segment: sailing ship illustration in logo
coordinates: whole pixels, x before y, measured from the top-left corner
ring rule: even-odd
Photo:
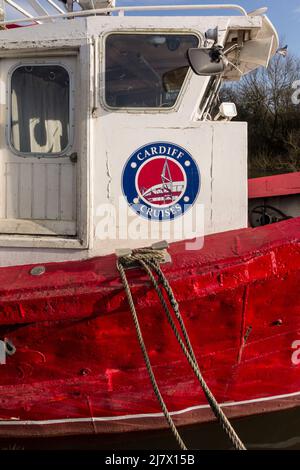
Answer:
[[[158,157],[153,160],[147,161],[140,169],[137,175],[136,182],[136,186],[141,199],[147,203],[154,206],[171,206],[180,199],[186,188],[186,176],[178,164],[167,157]]]
[[[122,185],[124,194],[133,210],[139,215],[150,220],[157,220],[161,221],[173,219],[183,214],[196,201],[200,186],[200,177],[197,165],[189,153],[184,149],[174,144],[163,142],[150,144],[141,148],[132,155],[124,168]]]

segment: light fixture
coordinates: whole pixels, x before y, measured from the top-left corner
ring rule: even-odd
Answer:
[[[235,103],[229,102],[224,102],[220,105],[219,112],[214,119],[215,121],[223,119],[230,121],[231,120],[238,115],[237,110]]]
[[[219,34],[218,25],[216,28],[212,28],[206,31],[205,33],[205,37],[207,41],[213,41],[214,45],[215,44],[218,42]]]

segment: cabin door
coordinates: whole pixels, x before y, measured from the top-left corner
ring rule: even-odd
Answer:
[[[76,57],[30,60],[4,59],[0,60],[0,78],[1,126],[2,142],[0,153],[0,234],[36,236],[75,236],[77,232],[77,171],[76,114],[77,105],[76,101]]]

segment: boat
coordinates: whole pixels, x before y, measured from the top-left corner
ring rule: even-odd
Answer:
[[[247,181],[247,124],[233,120],[237,113],[234,103],[217,103],[218,93],[223,82],[237,80],[258,67],[266,66],[279,48],[278,33],[262,8],[250,13],[238,5],[149,6],[117,7],[113,1],[45,2],[49,8],[31,0],[36,14],[9,0],[22,16],[7,19],[3,13],[0,35],[1,125],[0,182],[0,438],[34,438],[79,435],[128,433],[168,428],[167,415],[176,428],[216,420],[206,393],[195,374],[196,364],[224,420],[298,407],[300,403],[300,173]],[[151,255],[171,290],[173,305],[178,306],[193,351],[184,355],[150,279],[141,262]],[[151,368],[142,353],[121,272],[126,275]],[[157,389],[149,379],[149,369],[155,377]],[[223,10],[222,16],[206,16],[217,11]],[[159,392],[165,406],[156,398]]]

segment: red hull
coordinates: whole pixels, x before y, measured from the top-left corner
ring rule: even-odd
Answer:
[[[18,350],[0,369],[0,436],[62,435],[76,433],[106,433],[158,428],[166,425],[151,387],[117,270],[115,256],[85,261],[47,265],[45,274],[39,277],[30,276],[31,266],[0,269],[0,338],[9,337]],[[200,366],[209,385],[228,416],[241,416],[297,406],[300,400],[300,353],[298,365],[295,341],[300,340],[300,218],[267,227],[237,231],[207,237],[202,251],[186,251],[184,242],[170,247],[172,263],[163,267],[177,297]],[[130,271],[129,275],[147,347],[162,394],[178,425],[214,420],[205,399],[176,342],[157,301],[157,297],[140,271]]]
[[[300,195],[300,172],[295,172],[293,173],[283,174],[272,176],[249,179],[248,184],[248,195],[249,199],[265,198],[269,198],[279,196]]]

